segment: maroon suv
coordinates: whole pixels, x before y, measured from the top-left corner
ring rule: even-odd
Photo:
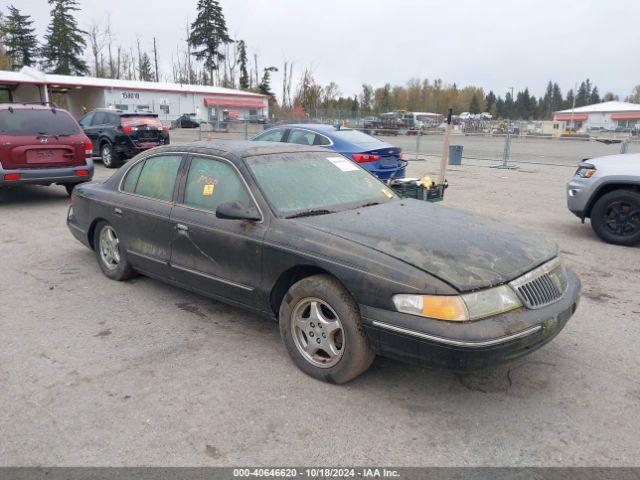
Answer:
[[[0,187],[9,185],[26,184],[48,185],[53,184],[64,185],[69,195],[77,184],[91,180],[94,170],[92,158],[92,146],[90,141],[74,118],[65,110],[47,105],[15,104],[0,104]]]

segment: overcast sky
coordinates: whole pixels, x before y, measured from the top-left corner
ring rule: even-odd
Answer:
[[[640,1],[634,0],[454,0],[221,0],[230,34],[247,42],[251,53],[258,53],[260,69],[271,64],[281,68],[284,60],[295,61],[294,74],[297,78],[303,68],[310,66],[319,82],[337,81],[343,95],[359,94],[363,81],[379,87],[385,83],[403,84],[410,78],[441,78],[447,83],[479,86],[503,96],[511,85],[517,90],[528,86],[533,93],[541,96],[548,80],[558,81],[564,93],[576,83],[588,77],[598,86],[601,94],[610,90],[624,98],[640,80]],[[145,49],[151,50],[152,38],[156,35],[161,57],[161,71],[168,77],[171,70],[171,54],[184,44],[186,24],[195,18],[197,0],[80,0],[82,9],[77,16],[81,27],[110,18],[119,43],[132,47],[139,37]],[[50,8],[46,0],[0,0],[3,10],[11,3],[33,16],[42,36],[48,22]],[[281,72],[274,75],[274,92],[281,92]]]

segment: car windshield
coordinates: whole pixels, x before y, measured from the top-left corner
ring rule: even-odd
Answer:
[[[383,148],[387,146],[385,143],[372,136],[366,134],[357,130],[349,129],[343,129],[332,132],[332,136],[336,137],[344,141],[355,145],[365,150],[369,150],[379,148]]]
[[[62,136],[73,135],[79,133],[79,129],[76,123],[70,115],[63,111],[52,109],[37,109],[13,108],[0,110],[0,134],[22,136],[32,136],[41,135]]]
[[[256,156],[248,158],[246,162],[261,190],[277,213],[286,217],[319,214],[385,202],[396,197],[390,189],[365,170],[346,158],[337,154],[313,152],[299,152]]]

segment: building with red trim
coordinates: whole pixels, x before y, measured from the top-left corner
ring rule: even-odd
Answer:
[[[574,127],[576,131],[587,132],[601,130],[631,130],[640,126],[640,104],[616,101],[610,101],[597,104],[559,111],[554,113],[554,122],[557,123],[563,122],[569,130]]]
[[[195,113],[198,118],[207,120],[248,119],[254,116],[268,116],[268,97],[260,94],[219,87],[192,85],[158,82],[151,82],[46,74],[29,67],[23,67],[19,72],[7,71],[0,71],[0,89],[7,91],[11,101],[22,103],[47,102],[54,97],[59,105],[78,117],[95,108],[113,108],[131,112],[142,111],[150,111],[158,114],[162,120],[170,121],[184,114]]]

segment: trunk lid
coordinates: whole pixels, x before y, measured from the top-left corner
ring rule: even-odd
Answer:
[[[0,109],[0,162],[4,169],[52,168],[85,165],[85,136],[73,118],[66,111],[40,107],[19,107]]]
[[[123,131],[138,148],[150,148],[160,144],[164,127],[158,116],[148,115],[121,115],[121,127]]]

